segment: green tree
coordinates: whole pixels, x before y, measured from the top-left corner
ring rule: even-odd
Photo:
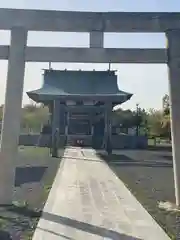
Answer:
[[[3,113],[4,105],[1,105],[0,108],[0,121],[2,121],[3,117]]]
[[[48,121],[49,113],[49,111],[47,107],[43,107],[43,105],[38,106],[33,104],[28,104],[27,106],[26,104],[22,110],[22,117],[21,128],[24,129],[30,129],[33,131],[37,131],[39,132],[41,128],[42,124],[43,124]]]
[[[163,127],[163,136],[168,138],[171,139],[171,131],[170,116],[170,100],[168,95],[166,94],[163,98],[163,119],[162,123]]]
[[[169,95],[167,94],[165,94],[162,100],[163,104],[163,110],[165,115],[168,115],[170,112],[170,102]]]
[[[162,132],[162,126],[163,116],[162,111],[151,109],[150,109],[148,114],[147,117],[147,123],[149,130],[149,135],[154,136],[161,136]]]
[[[119,109],[113,113],[113,125],[116,126],[121,127],[122,130],[123,128],[126,133],[128,132],[128,128],[132,128],[136,127],[139,134],[139,132],[142,133],[139,130],[143,128],[143,135],[145,131],[144,130],[146,126],[146,115],[147,115],[145,110],[140,108],[138,108],[138,113],[137,111],[125,110]]]

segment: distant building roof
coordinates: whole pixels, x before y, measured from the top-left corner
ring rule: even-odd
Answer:
[[[57,98],[66,100],[68,99],[75,100],[82,99],[107,100],[114,102],[117,104],[123,103],[131,98],[132,94],[119,90],[117,83],[117,77],[114,71],[71,71],[63,70],[65,71],[53,70],[45,70],[44,77],[44,81],[43,86],[39,89],[33,91],[27,92],[28,96],[32,99],[37,102],[42,102],[44,101],[57,99]]]

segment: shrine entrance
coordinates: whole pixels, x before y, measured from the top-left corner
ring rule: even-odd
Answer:
[[[111,120],[112,111],[114,106],[119,105],[127,101],[131,98],[132,94],[119,90],[117,82],[117,76],[115,71],[80,71],[56,70],[50,69],[52,70],[44,70],[43,77],[43,84],[41,88],[27,93],[30,98],[38,103],[42,103],[47,106],[48,106],[50,114],[50,123],[52,127],[52,142],[54,142],[53,135],[58,128],[59,130],[59,146],[71,145],[75,146],[79,144],[83,146],[97,148],[95,149],[107,148],[107,138],[111,144],[112,127]]]
[[[8,69],[4,111],[1,138],[1,163],[0,204],[7,204],[12,202],[12,190],[14,182],[15,163],[17,158],[19,138],[21,114],[21,109],[23,89],[25,62],[60,62],[103,63],[152,63],[156,64],[161,63],[168,64],[169,70],[169,79],[171,122],[172,139],[173,161],[175,186],[176,204],[180,206],[180,150],[179,146],[180,138],[180,107],[180,93],[179,95],[180,83],[179,79],[180,73],[180,28],[179,24],[180,18],[180,13],[150,13],[106,12],[99,13],[93,12],[70,12],[14,9],[0,9],[0,30],[11,30],[11,41],[10,46],[0,46],[0,59],[8,60]],[[168,49],[124,49],[104,48],[104,32],[165,32],[168,40]],[[53,31],[76,32],[88,32],[90,40],[89,48],[35,47],[31,47],[27,46],[27,37],[28,31]],[[44,95],[47,95],[45,90]]]

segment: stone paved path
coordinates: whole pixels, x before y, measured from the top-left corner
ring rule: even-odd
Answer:
[[[163,231],[141,205],[132,195],[124,185],[115,175],[107,165],[97,157],[93,150],[87,149],[70,148],[65,151],[63,160],[60,167],[55,180],[47,202],[44,209],[42,217],[40,220],[34,235],[33,240],[58,240],[62,239],[75,240],[88,240],[90,239],[99,240],[169,240],[168,236]]]

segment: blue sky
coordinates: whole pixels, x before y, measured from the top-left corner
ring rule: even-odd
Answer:
[[[138,103],[145,108],[161,108],[163,95],[168,92],[168,73],[166,65],[138,64],[113,64],[111,68],[117,70],[119,87],[123,90],[134,93],[133,99],[122,106],[125,108],[135,108],[136,103]],[[138,11],[166,11],[170,12],[175,11],[180,11],[180,1],[176,0],[153,0],[149,1],[145,0],[93,0],[89,1],[77,0],[17,0],[7,0],[2,2],[1,3],[0,8],[14,8],[37,9],[84,11],[129,11],[133,12]],[[83,47],[88,47],[89,41],[87,33],[56,33],[30,32],[28,36],[28,45],[35,46],[40,46]],[[105,38],[104,47],[123,47],[130,48],[135,47],[148,48],[155,47],[153,48],[165,47],[166,40],[163,33],[157,34],[116,34],[105,34]],[[42,69],[48,67],[48,64],[44,63],[27,63],[26,66],[23,103],[28,103],[29,100],[25,93],[28,90],[36,89],[42,85]],[[62,64],[55,63],[51,66],[56,69],[91,69],[104,70],[108,68],[108,64]],[[6,61],[0,61],[0,68],[1,72],[0,83],[0,104],[4,102],[4,97],[6,81],[7,63]],[[9,32],[0,31],[0,44],[9,44],[10,38]]]

